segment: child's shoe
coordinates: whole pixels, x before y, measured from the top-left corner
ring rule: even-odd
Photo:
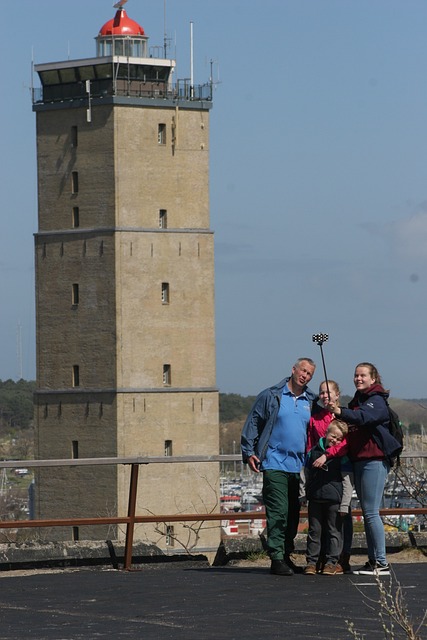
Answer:
[[[340,575],[345,574],[341,565],[337,563],[338,564],[332,565],[334,564],[326,564],[324,568],[323,569],[322,575]]]
[[[304,569],[304,575],[316,575],[316,566],[312,564],[308,564]]]

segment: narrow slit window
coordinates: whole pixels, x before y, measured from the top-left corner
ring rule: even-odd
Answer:
[[[174,531],[174,527],[171,525],[166,525],[165,530],[165,535],[166,539],[165,539],[167,547],[168,546],[174,546],[174,535],[175,537]]]
[[[71,129],[71,143],[72,147],[76,148],[78,145],[78,127],[76,126],[72,126]]]
[[[80,225],[79,211],[79,207],[73,207],[72,214],[72,227],[74,228],[78,228]]]
[[[167,227],[167,210],[163,209],[160,209],[159,212],[159,228],[164,229],[168,228]]]
[[[72,283],[72,305],[78,305],[79,303],[79,285],[78,283],[74,283],[73,285]]]
[[[73,440],[72,443],[72,459],[78,459],[79,457],[79,443],[77,440]]]
[[[161,286],[161,294],[162,304],[169,304],[170,298],[169,283],[163,282]]]
[[[73,536],[73,541],[79,541],[79,528],[78,526],[74,526],[73,528],[72,526]]]
[[[161,145],[165,145],[166,143],[166,124],[161,122],[158,126],[158,144]]]
[[[168,457],[169,457],[173,455],[172,450],[172,440],[165,440],[164,449],[164,455]]]
[[[73,171],[72,174],[72,193],[73,195],[78,193],[79,191],[79,178],[78,173],[77,171]]]
[[[163,384],[167,386],[171,385],[171,365],[169,364],[164,364],[163,367]]]
[[[73,387],[78,387],[80,384],[80,378],[79,365],[73,365],[72,373],[72,377]]]

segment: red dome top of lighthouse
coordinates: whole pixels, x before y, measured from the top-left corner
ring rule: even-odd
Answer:
[[[125,10],[119,8],[114,18],[106,22],[102,27],[99,33],[100,36],[107,36],[111,35],[116,36],[125,35],[133,36],[131,35],[141,36],[145,35],[144,29],[135,21],[129,18],[128,17]]]

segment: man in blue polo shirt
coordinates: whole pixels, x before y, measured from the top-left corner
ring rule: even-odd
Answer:
[[[292,368],[292,374],[274,386],[264,390],[258,396],[249,414],[242,431],[241,445],[243,461],[256,473],[263,472],[263,498],[266,511],[268,552],[271,559],[271,573],[278,575],[293,575],[296,568],[290,557],[294,549],[294,539],[297,533],[299,517],[299,476],[304,460],[308,425],[311,413],[311,406],[316,396],[312,390],[307,386],[314,374],[316,364],[309,358],[299,358]]]

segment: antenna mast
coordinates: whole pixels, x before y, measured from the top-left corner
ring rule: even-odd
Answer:
[[[17,330],[17,353],[18,375],[18,380],[19,380],[23,379],[22,360],[22,344],[21,325],[20,321],[18,321]]]
[[[194,80],[193,73],[193,23],[191,20],[190,25],[190,96],[193,97]]]
[[[167,56],[167,36],[166,17],[166,0],[164,0],[164,57],[166,60]]]

